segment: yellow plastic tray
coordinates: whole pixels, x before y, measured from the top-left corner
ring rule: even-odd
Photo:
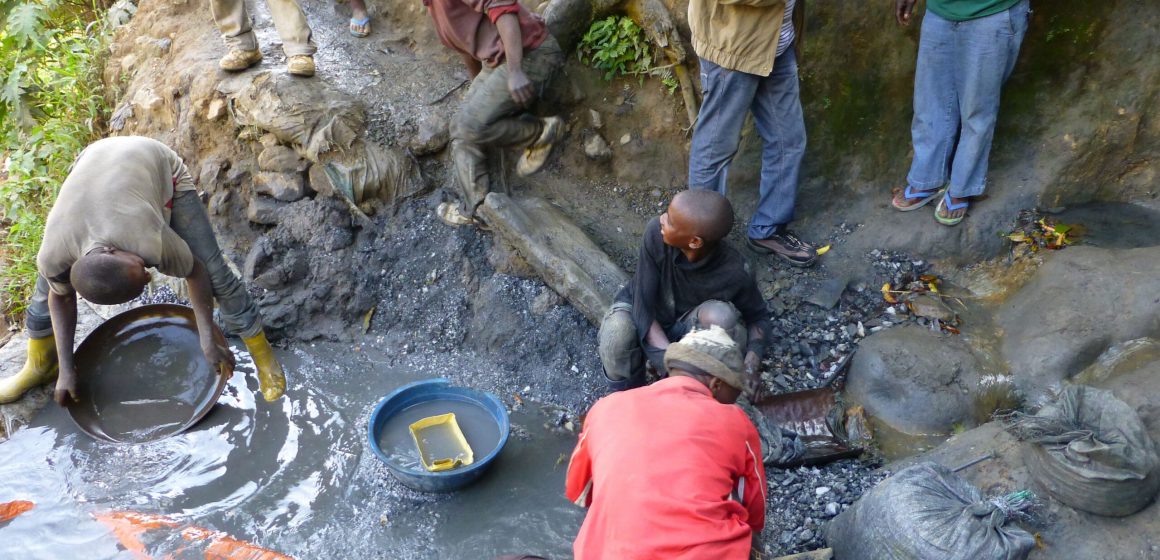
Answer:
[[[409,427],[419,453],[421,461],[425,469],[432,472],[446,471],[462,465],[471,465],[474,460],[473,452],[458,424],[454,412],[421,419],[413,423]]]

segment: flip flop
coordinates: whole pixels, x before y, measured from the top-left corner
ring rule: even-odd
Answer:
[[[936,208],[935,215],[935,219],[941,224],[948,226],[953,226],[959,224],[965,217],[967,213],[955,218],[945,217],[941,214],[969,208],[969,202],[963,202],[958,204],[952,203],[949,191],[947,191],[939,202]]]
[[[357,38],[365,38],[370,34],[371,28],[369,24],[370,19],[369,15],[361,20],[357,20],[352,17],[350,20],[350,24],[349,31],[351,35]],[[356,26],[365,28],[361,31],[356,29]]]
[[[900,206],[897,202],[897,198],[892,198],[891,205],[897,210],[904,212],[912,211],[921,208],[936,198],[946,190],[942,188],[931,190],[914,190],[908,185],[903,192],[903,198],[908,204],[905,206]]]

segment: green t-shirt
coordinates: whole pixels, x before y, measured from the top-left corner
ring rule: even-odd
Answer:
[[[955,21],[965,21],[995,14],[1006,10],[1021,0],[928,0],[927,9],[945,19]]]

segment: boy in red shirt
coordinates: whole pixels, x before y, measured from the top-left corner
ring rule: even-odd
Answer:
[[[766,484],[758,432],[740,408],[733,406],[745,384],[742,355],[732,337],[717,325],[705,330],[694,331],[668,347],[664,359],[670,377],[643,388],[614,393],[598,401],[589,412],[569,466],[566,485],[566,497],[589,510],[573,547],[575,559],[748,559],[754,537],[764,526]]]
[[[485,148],[526,147],[516,171],[522,176],[530,175],[542,167],[553,146],[564,134],[563,122],[559,117],[535,118],[523,112],[539,96],[555,71],[563,62],[563,53],[541,18],[527,10],[516,0],[423,0],[442,43],[460,54],[473,81],[465,99],[450,125],[451,153],[461,200],[459,209],[449,205],[440,209],[439,214],[445,221],[456,225],[470,223],[475,211],[490,190],[485,153]]]

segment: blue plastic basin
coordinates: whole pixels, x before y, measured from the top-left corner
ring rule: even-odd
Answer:
[[[506,407],[492,394],[467,388],[451,386],[448,379],[433,379],[413,383],[400,387],[382,399],[376,407],[370,418],[368,426],[368,445],[401,483],[412,489],[425,492],[449,492],[465,487],[481,477],[506,444],[510,426]],[[486,410],[498,425],[500,437],[498,444],[491,452],[481,458],[477,457],[473,464],[443,472],[429,472],[403,468],[391,462],[378,443],[381,432],[390,418],[402,411],[417,404],[434,400],[466,402],[477,405]]]

